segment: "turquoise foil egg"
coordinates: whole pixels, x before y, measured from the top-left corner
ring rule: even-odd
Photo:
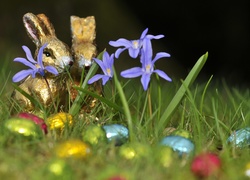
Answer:
[[[193,143],[190,139],[180,136],[174,135],[170,135],[172,136],[167,136],[163,138],[160,142],[161,145],[168,146],[172,148],[173,150],[174,151],[178,153],[180,157],[181,156],[184,155],[188,155],[193,152],[195,147]]]
[[[106,134],[106,136],[109,142],[115,142],[113,143],[117,146],[121,145],[127,141],[128,139],[129,134],[128,130],[125,126],[118,124],[111,124],[107,125],[104,125],[103,128]]]
[[[250,128],[248,127],[246,128],[240,129],[234,132],[228,137],[227,142],[230,143],[234,144],[237,147],[241,147],[239,148],[245,147],[250,145]]]

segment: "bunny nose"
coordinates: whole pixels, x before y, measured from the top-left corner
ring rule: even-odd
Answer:
[[[71,61],[69,62],[69,66],[71,66],[75,63],[72,61]]]

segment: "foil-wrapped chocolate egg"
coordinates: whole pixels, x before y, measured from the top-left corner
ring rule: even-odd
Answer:
[[[191,138],[191,135],[189,131],[182,129],[178,129],[174,130],[171,134],[171,135],[175,135],[180,136],[187,138]]]
[[[204,153],[196,155],[193,159],[191,163],[191,171],[200,179],[208,178],[209,177],[213,177],[213,179],[218,179],[218,174],[221,167],[221,161],[218,155],[208,152],[204,152]]]
[[[74,179],[73,171],[69,164],[63,159],[56,158],[49,161],[45,168],[45,179],[61,179],[59,178],[66,179]]]
[[[25,112],[21,112],[17,114],[16,117],[21,118],[32,120],[35,124],[39,125],[41,129],[42,129],[45,134],[47,134],[48,133],[47,126],[43,119],[33,114]]]
[[[14,134],[19,135],[26,137],[33,138],[41,138],[43,135],[42,129],[36,124],[32,121],[28,119],[14,117],[9,119],[4,122],[4,128],[9,131],[9,132]]]
[[[103,142],[107,142],[106,134],[104,130],[101,126],[95,125],[91,125],[85,129],[82,133],[82,135],[83,141],[88,143],[92,145],[97,145],[99,143]]]
[[[250,162],[248,162],[245,166],[245,175],[250,178]]]
[[[170,166],[173,161],[173,160],[175,156],[173,155],[175,155],[173,149],[171,147],[165,146],[160,146],[162,147],[158,147],[158,149],[154,152],[156,152],[155,155],[157,160],[162,166],[166,167],[166,168]]]
[[[118,124],[110,124],[108,125],[104,125],[103,128],[105,130],[106,136],[109,142],[114,142],[116,146],[122,145],[124,143],[128,140],[129,133],[127,128],[125,126]]]
[[[250,128],[248,127],[246,128],[240,129],[234,132],[228,137],[227,142],[232,144],[236,146],[237,147],[241,147],[239,148],[245,147],[250,145]]]
[[[70,140],[69,140],[62,142],[55,147],[55,152],[58,157],[65,158],[74,157],[72,158],[83,159],[89,157],[91,154],[91,147],[86,143],[78,139],[72,139]]]
[[[163,138],[160,143],[162,145],[171,147],[174,151],[179,152],[177,153],[181,156],[184,155],[188,155],[194,151],[194,146],[193,142],[189,139],[181,136],[167,136]]]
[[[137,159],[142,157],[146,157],[150,156],[150,149],[152,149],[147,146],[147,145],[139,143],[129,143],[125,144],[120,147],[119,152],[120,156],[124,157],[126,159]]]
[[[59,113],[54,114],[48,117],[46,121],[49,129],[52,130],[58,130],[59,132],[64,131],[62,130],[66,127],[64,126],[71,126],[73,123],[73,118],[71,114],[63,112],[59,112]]]

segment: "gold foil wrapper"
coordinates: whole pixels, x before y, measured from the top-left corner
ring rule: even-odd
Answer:
[[[66,104],[65,100],[68,92],[65,83],[66,85],[66,77],[61,76],[57,77],[52,75],[47,77],[47,79],[49,86],[47,84],[44,78],[38,75],[36,76],[38,77],[34,78],[33,79],[30,75],[19,87],[26,93],[33,97],[36,101],[35,103],[33,102],[25,96],[20,92],[16,90],[14,92],[12,96],[24,110],[24,111],[28,111],[31,112],[35,110],[39,103],[45,107],[49,107],[52,106],[53,101],[57,102],[60,101],[59,104]]]
[[[61,112],[56,114],[55,114],[48,117],[46,121],[47,123],[48,128],[51,130],[56,130],[60,132],[62,132],[67,124],[67,126],[72,126],[73,124],[73,119],[72,115],[68,114],[70,113]]]
[[[58,157],[65,158],[70,158],[70,157],[79,159],[83,159],[89,157],[91,154],[91,149],[89,145],[80,140],[76,139],[70,139],[72,140],[68,140],[59,144],[55,147],[55,152]]]

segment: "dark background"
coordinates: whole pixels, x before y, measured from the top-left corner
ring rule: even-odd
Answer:
[[[208,51],[209,55],[208,60],[200,75],[206,81],[212,74],[217,79],[224,79],[232,85],[250,85],[249,77],[250,28],[250,0],[220,0],[208,0],[204,1],[194,0],[156,0],[148,2],[141,0],[57,0],[29,1],[10,0],[0,6],[0,55],[1,61],[8,61],[11,73],[15,74],[19,67],[19,63],[13,63],[13,58],[20,56],[24,57],[24,53],[21,46],[26,45],[34,50],[35,46],[28,37],[22,22],[22,16],[27,12],[31,12],[35,14],[44,13],[49,17],[55,28],[58,38],[71,46],[70,27],[70,15],[76,15],[82,17],[93,15],[95,16],[97,25],[97,37],[96,42],[100,51],[106,48],[110,54],[116,50],[108,45],[109,40],[116,40],[121,37],[128,39],[135,39],[139,38],[142,31],[147,27],[149,28],[149,33],[154,35],[163,34],[166,36],[162,39],[153,41],[154,52],[165,51],[171,54],[171,58],[167,59],[162,59],[157,62],[157,67],[166,71],[174,79],[184,78],[200,56]],[[127,57],[126,53],[123,53],[117,68],[123,69],[131,67],[136,63]]]

